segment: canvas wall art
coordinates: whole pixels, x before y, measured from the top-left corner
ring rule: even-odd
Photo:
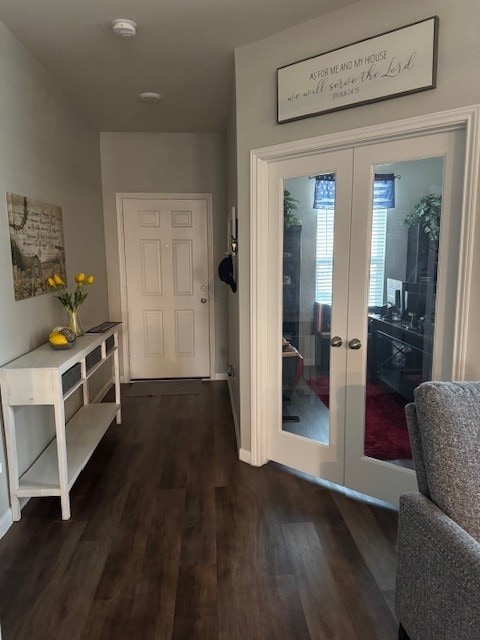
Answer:
[[[277,120],[279,124],[326,113],[436,88],[438,30],[439,17],[434,16],[425,20],[396,29],[277,69]]]
[[[46,293],[48,289],[46,281],[48,277],[55,273],[59,274],[66,283],[65,255],[62,214],[61,207],[34,200],[27,197],[7,192],[7,206],[13,269],[14,296],[17,301]]]

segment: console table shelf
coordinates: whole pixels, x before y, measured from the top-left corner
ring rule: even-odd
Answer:
[[[25,497],[59,496],[61,500],[62,519],[70,519],[69,491],[113,420],[120,424],[121,420],[118,344],[118,325],[101,334],[87,334],[77,339],[72,349],[61,351],[54,351],[46,344],[0,368],[0,373],[12,510],[14,521],[21,518],[19,499]],[[53,405],[56,436],[26,472],[19,478],[15,426],[15,406]],[[90,403],[88,381],[95,372],[113,358],[113,375],[115,387],[115,402],[103,403]],[[83,392],[83,405],[67,424],[65,421],[64,401],[80,388]]]
[[[66,443],[68,478],[68,488],[70,489],[86,464],[120,408],[120,404],[110,403],[99,403],[87,405],[80,409],[66,425]],[[60,495],[57,448],[55,438],[36,461],[20,479],[17,497],[32,496],[43,496]]]

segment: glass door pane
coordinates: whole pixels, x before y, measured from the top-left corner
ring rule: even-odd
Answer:
[[[333,299],[334,236],[335,224],[335,172],[316,176],[303,176],[284,180],[283,261],[282,283],[283,295],[282,314],[282,430],[328,445],[329,441],[330,409],[330,367],[331,315]]]
[[[373,200],[368,299],[368,337],[364,445],[364,456],[406,467],[413,468],[412,456],[405,418],[404,406],[413,400],[414,389],[422,382],[432,379],[432,363],[434,338],[438,253],[441,222],[441,209],[444,157],[439,157],[375,166],[375,181]]]
[[[347,487],[396,504],[400,494],[417,489],[404,413],[405,405],[413,399],[414,390],[423,380],[451,380],[454,364],[455,326],[464,157],[464,131],[457,130],[383,142],[356,148],[354,154],[354,166],[348,299],[345,479]]]
[[[262,399],[266,407],[271,406],[273,411],[259,419],[268,421],[268,458],[275,461],[336,483],[344,481],[344,444],[346,369],[346,347],[349,263],[348,246],[350,235],[353,168],[353,150],[348,149],[288,159],[274,164],[269,170],[268,217],[256,220],[268,234],[268,240],[263,246],[262,276],[268,285],[268,291],[262,294],[261,304],[265,306],[267,322],[261,326],[262,344],[270,355],[269,381]],[[314,202],[317,176],[331,177],[328,185],[317,183],[325,191],[320,202]],[[339,336],[338,349],[331,346],[331,338]]]

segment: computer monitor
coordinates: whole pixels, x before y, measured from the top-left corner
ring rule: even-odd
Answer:
[[[434,322],[436,290],[436,285],[428,283],[421,283],[403,282],[403,310],[404,318],[408,319],[414,314],[417,318],[424,317],[427,322]]]
[[[404,295],[405,312],[407,315],[414,314],[419,317],[420,316],[424,316],[425,312],[426,298],[425,294],[411,291],[406,291]]]

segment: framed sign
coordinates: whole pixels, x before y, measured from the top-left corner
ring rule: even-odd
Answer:
[[[298,62],[277,69],[277,122],[282,123],[421,91],[436,88],[436,78],[438,31],[439,17],[434,17]]]

